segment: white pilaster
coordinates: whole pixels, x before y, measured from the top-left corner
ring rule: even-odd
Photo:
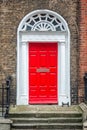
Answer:
[[[27,57],[28,59],[27,54],[27,46],[26,42],[24,42],[26,43],[22,42],[21,46],[21,50],[20,54],[21,52],[20,57],[20,64],[21,62],[20,67],[20,81],[19,94],[19,100],[18,105],[24,105],[28,104],[28,89],[27,76],[27,70],[28,72],[27,63]]]
[[[66,103],[65,104],[70,101],[67,100],[67,96],[66,92],[67,90],[68,92],[68,87],[66,91],[66,86],[67,86],[66,83],[66,79],[67,79],[65,74],[66,72],[66,67],[65,60],[66,56],[65,52],[66,54],[65,47],[65,43],[61,42],[63,43],[59,43],[61,44],[59,50],[60,48],[60,56],[59,63],[60,61],[59,65],[60,64],[59,70],[60,68],[59,74],[60,72],[59,81],[60,79],[59,83],[60,81],[59,88],[59,105],[62,105],[62,103]]]

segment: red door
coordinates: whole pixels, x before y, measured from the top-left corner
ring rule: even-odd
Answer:
[[[57,56],[57,52],[58,54],[57,49],[58,51],[57,43],[29,43],[29,104],[50,104],[50,103],[54,104],[58,102],[57,89],[57,59],[58,59]]]

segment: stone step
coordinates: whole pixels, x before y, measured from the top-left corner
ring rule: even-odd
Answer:
[[[10,116],[9,114],[10,120],[11,118],[13,122],[12,126],[12,130],[82,130],[82,112],[78,106],[62,107],[54,106],[56,105],[50,106],[46,105],[42,106],[38,105],[39,106],[35,105],[37,106],[16,106],[10,109]]]
[[[16,130],[16,128],[19,129],[26,129],[24,130],[29,129],[41,129],[39,130],[43,129],[47,130],[48,129],[54,129],[52,130],[58,129],[58,130],[62,129],[66,130],[64,129],[70,129],[71,130],[71,129],[75,130],[78,129],[82,129],[82,124],[80,123],[36,123],[30,124],[24,123],[22,124],[18,123],[20,124],[16,123],[14,123],[12,124],[12,128],[14,128]]]
[[[62,117],[51,118],[53,117],[49,118],[12,118],[14,124],[15,123],[77,123],[82,122],[82,117],[72,117],[74,118],[66,117],[68,118],[64,117],[66,118]]]
[[[59,113],[53,112],[41,112],[35,113],[37,112],[33,113],[35,112],[29,113],[30,112],[26,113],[10,113],[9,116],[11,118],[17,118],[15,117],[19,118],[24,117],[28,118],[26,117],[30,118],[28,117],[32,118],[30,117],[40,118],[44,118],[57,117],[81,117],[82,115],[82,113],[73,113],[69,112],[71,113],[67,112],[69,113],[63,112]]]

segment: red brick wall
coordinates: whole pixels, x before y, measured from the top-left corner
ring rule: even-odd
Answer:
[[[79,97],[84,96],[84,82],[83,78],[86,71],[87,73],[87,0],[80,0],[80,18],[79,16],[80,20],[79,19],[80,23],[80,36],[79,51],[79,86],[78,95]]]

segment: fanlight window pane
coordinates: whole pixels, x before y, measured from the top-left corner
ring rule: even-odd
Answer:
[[[56,29],[56,31],[61,31],[61,29],[59,25]]]
[[[26,29],[27,31],[32,29],[31,28],[30,26],[29,26],[28,25]]]
[[[47,20],[49,22],[51,22],[53,20],[48,17]]]
[[[59,24],[54,20],[53,22],[52,22],[54,26]]]
[[[29,23],[33,26],[34,25],[34,21],[33,20]]]

